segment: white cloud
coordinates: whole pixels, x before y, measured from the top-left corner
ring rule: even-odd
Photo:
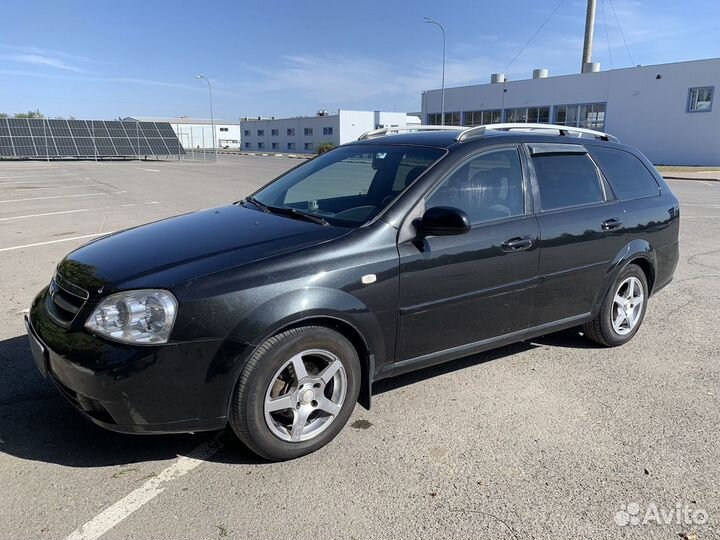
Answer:
[[[0,59],[9,61],[19,63],[43,66],[48,66],[64,70],[80,73],[86,71],[78,67],[73,65],[61,59],[37,54],[19,53],[21,54],[14,53],[12,54],[0,54]]]

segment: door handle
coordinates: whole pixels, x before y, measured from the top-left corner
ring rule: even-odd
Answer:
[[[603,231],[607,231],[614,230],[619,228],[623,225],[622,221],[616,218],[612,218],[603,222],[601,225]]]
[[[501,247],[503,251],[510,252],[520,251],[528,249],[533,246],[533,240],[529,237],[525,236],[523,237],[516,237],[502,242]]]

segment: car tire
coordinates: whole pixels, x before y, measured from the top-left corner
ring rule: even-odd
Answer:
[[[352,413],[359,394],[361,377],[360,361],[356,349],[342,334],[324,326],[304,326],[285,331],[270,338],[257,348],[245,365],[237,382],[230,408],[230,425],[237,437],[251,450],[263,458],[274,461],[289,460],[314,452],[332,440],[342,429]]]
[[[620,272],[607,293],[597,317],[583,326],[584,335],[593,342],[608,347],[620,346],[632,339],[639,329],[646,313],[649,289],[644,271],[638,265],[630,264]]]

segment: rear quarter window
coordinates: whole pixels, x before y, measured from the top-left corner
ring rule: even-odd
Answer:
[[[635,156],[625,151],[609,148],[592,148],[591,153],[618,198],[624,200],[658,196],[660,192],[659,186],[654,177],[644,164]]]
[[[540,154],[533,157],[533,163],[536,173],[541,202],[542,211],[546,211],[603,202],[604,194],[595,165],[586,153],[580,154]]]

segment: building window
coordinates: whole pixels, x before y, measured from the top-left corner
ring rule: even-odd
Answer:
[[[275,150],[279,149],[279,143],[277,142],[273,142],[271,143],[271,147],[274,151]]]
[[[533,107],[509,109],[505,110],[506,121],[512,123],[549,123],[549,106],[543,106],[541,107]]]
[[[251,132],[249,132],[251,131],[246,129],[246,130],[243,131],[243,135],[247,137],[249,137]]]
[[[472,127],[473,126],[484,125],[496,123],[500,123],[502,120],[502,110],[488,110],[486,111],[468,111],[464,112],[464,118],[463,125]]]
[[[445,112],[445,125],[450,126],[461,126],[461,117],[460,112]]]
[[[563,125],[603,130],[605,126],[605,121],[606,103],[594,103],[590,104],[568,105],[554,106],[554,124]]]
[[[258,149],[262,150],[263,148],[264,150],[264,142],[258,142]]]
[[[262,137],[260,136],[264,136],[264,130],[258,129],[257,132],[257,136]]]
[[[307,151],[312,151],[314,147],[313,144],[314,143],[304,143],[304,149]]]
[[[293,128],[288,128],[287,131],[287,136],[295,136],[295,129]]]
[[[304,128],[304,135],[307,136],[312,136],[313,134],[313,128]]]
[[[442,124],[440,119],[441,117],[440,113],[432,113],[427,115],[427,125],[438,125]]]
[[[460,116],[461,118],[460,112],[445,112],[445,121],[444,125],[453,126],[460,126]],[[440,113],[430,113],[427,117],[427,125],[441,125],[441,117]]]
[[[219,130],[221,132],[228,132],[228,128],[226,127],[220,127]]]
[[[244,148],[246,149],[250,149],[251,147],[251,143],[249,142],[245,142],[244,144]]]
[[[271,129],[271,136],[275,137],[279,136],[279,129]]]
[[[605,104],[591,104],[587,105],[580,105],[579,110],[579,127],[594,129],[604,129],[605,121]]]
[[[333,135],[333,127],[323,127],[323,135]]]
[[[714,90],[714,87],[701,87],[697,88],[691,88],[689,91],[689,95],[688,112],[710,112],[712,108],[712,102]]]

